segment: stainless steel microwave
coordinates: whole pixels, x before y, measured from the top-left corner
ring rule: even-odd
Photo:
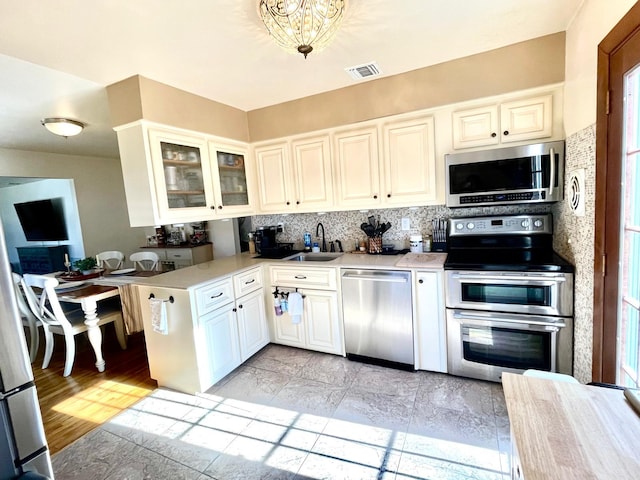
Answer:
[[[465,207],[491,205],[556,202],[563,199],[565,147],[564,141],[552,142],[488,150],[449,154],[445,155],[446,173],[446,206],[451,207]]]

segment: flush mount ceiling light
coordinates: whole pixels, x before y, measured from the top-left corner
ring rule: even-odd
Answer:
[[[314,49],[319,50],[326,46],[331,40],[336,32],[342,20],[347,0],[260,0],[258,8],[261,17],[267,29],[278,45],[287,51],[301,53],[306,57]]]
[[[41,120],[41,124],[49,131],[54,134],[65,137],[74,136],[80,133],[83,129],[85,125],[81,122],[65,118],[46,118]]]

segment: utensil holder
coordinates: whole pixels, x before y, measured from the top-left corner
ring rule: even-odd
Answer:
[[[378,237],[369,237],[368,249],[368,253],[371,254],[381,254],[382,252],[382,237],[380,236]]]

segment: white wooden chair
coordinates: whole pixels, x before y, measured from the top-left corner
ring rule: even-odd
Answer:
[[[133,267],[139,270],[144,271],[150,271],[157,270],[160,258],[158,254],[154,252],[137,252],[130,255],[129,258],[133,263]]]
[[[16,273],[12,273],[18,307],[22,318],[23,325],[29,327],[30,339],[29,344],[30,360],[32,363],[35,361],[39,347],[39,332],[38,328],[42,326],[42,324],[32,312],[27,303],[21,285],[22,277]]]
[[[122,268],[123,263],[124,259],[124,254],[119,251],[105,251],[97,254],[96,256],[98,267],[113,270]]]
[[[75,356],[75,335],[86,332],[88,328],[84,322],[85,318],[82,310],[77,310],[70,313],[63,310],[59,302],[55,288],[59,283],[57,279],[49,276],[30,274],[24,274],[21,283],[28,304],[32,312],[42,322],[45,339],[45,353],[42,368],[46,369],[49,365],[52,356],[54,345],[53,334],[63,335],[65,339],[66,354],[63,376],[70,376]],[[99,313],[99,320],[97,325],[101,326],[108,323],[114,323],[117,334],[119,329],[124,333],[124,326],[121,308],[111,306],[111,308],[100,308]],[[42,289],[39,298],[31,287]]]

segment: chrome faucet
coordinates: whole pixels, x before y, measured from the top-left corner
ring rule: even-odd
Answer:
[[[319,237],[319,231],[321,226],[322,228],[322,243],[321,252],[327,252],[327,250],[325,238],[325,232],[324,227],[322,223],[318,223],[317,225],[316,232],[316,237]]]

